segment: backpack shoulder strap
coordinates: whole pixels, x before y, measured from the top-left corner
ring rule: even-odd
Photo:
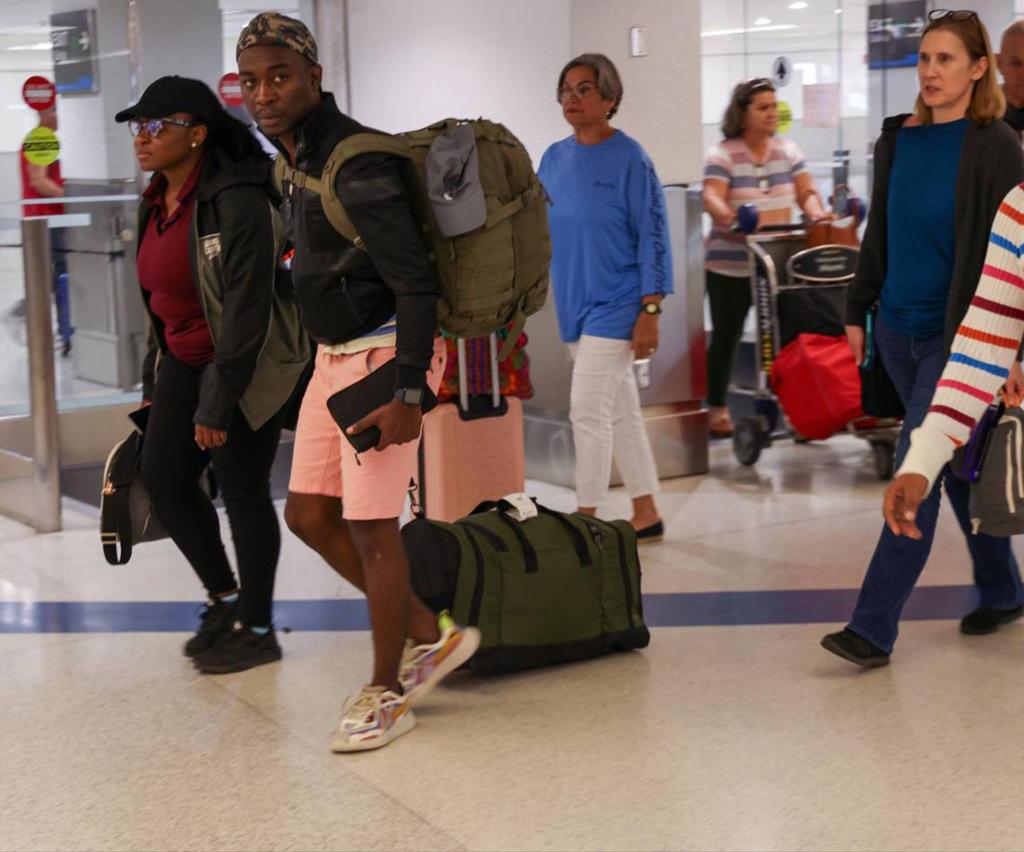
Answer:
[[[281,192],[285,181],[317,194],[326,217],[337,232],[350,241],[359,249],[364,250],[365,244],[349,217],[335,191],[334,185],[337,174],[348,160],[365,153],[383,153],[406,159],[412,158],[409,144],[404,138],[381,133],[362,132],[352,135],[340,141],[330,153],[319,178],[291,167],[284,156],[280,155],[275,159],[273,178],[275,187]]]
[[[274,158],[272,173],[272,182],[275,189],[279,195],[283,193],[283,184],[286,170],[290,168],[288,165],[287,160],[284,154],[280,153]]]
[[[353,224],[335,190],[335,178],[345,163],[357,156],[368,153],[382,153],[408,159],[412,156],[407,142],[403,138],[380,133],[366,133],[354,134],[340,141],[330,154],[319,179],[306,178],[305,186],[319,194],[326,217],[340,234],[351,241],[358,249],[365,250],[364,242]]]

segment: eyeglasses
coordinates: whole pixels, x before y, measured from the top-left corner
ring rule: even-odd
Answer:
[[[581,100],[589,96],[593,92],[598,90],[595,84],[585,81],[574,87],[566,85],[564,85],[557,90],[557,97],[560,102],[565,100],[572,95],[574,95]]]
[[[192,127],[202,123],[196,119],[187,120],[183,120],[171,118],[160,118],[158,119],[131,119],[128,123],[129,129],[132,136],[138,136],[144,129],[150,137],[154,138],[158,137],[166,125],[173,125],[183,127]]]
[[[972,10],[956,10],[936,9],[929,12],[929,20],[933,23],[947,19],[960,22],[972,20],[979,21],[977,13]]]

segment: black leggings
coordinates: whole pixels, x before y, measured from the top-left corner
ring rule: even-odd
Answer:
[[[752,303],[750,278],[726,276],[706,269],[706,290],[710,304],[712,327],[711,341],[707,353],[708,393],[708,404],[713,407],[722,407],[726,406],[727,394],[734,360],[741,338],[746,317]]]
[[[143,447],[141,472],[156,514],[211,596],[231,591],[238,586],[225,552],[216,509],[198,483],[208,457],[196,446],[193,416],[197,408],[202,368],[189,367],[166,353],[161,359]],[[228,513],[241,583],[239,620],[249,625],[270,626],[274,582],[280,547],[280,529],[270,493],[270,473],[279,440],[284,411],[254,432],[241,412],[236,409],[224,446],[211,451],[213,469]]]

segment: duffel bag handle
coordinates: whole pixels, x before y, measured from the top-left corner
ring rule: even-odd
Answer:
[[[470,513],[474,515],[497,510],[497,516],[505,526],[509,528],[517,540],[522,551],[525,569],[525,573],[538,573],[539,565],[536,552],[532,545],[519,527],[519,523],[506,514],[507,510],[513,508],[511,503],[503,499],[496,501],[485,501],[481,503]]]
[[[585,538],[578,528],[561,513],[552,510],[540,504],[535,500],[530,498],[539,513],[550,517],[557,521],[569,533],[576,555],[582,567],[593,567],[593,562]],[[497,501],[484,501],[477,506],[471,514],[478,514],[498,509],[499,516],[515,533],[524,551],[524,558],[527,562],[527,573],[531,573],[529,566],[531,562],[536,565],[536,553],[523,534],[518,528],[517,523],[505,513],[510,509],[516,508],[505,498]],[[525,556],[528,549],[530,553],[530,557]]]

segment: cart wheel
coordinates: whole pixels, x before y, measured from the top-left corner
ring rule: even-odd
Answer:
[[[756,414],[763,419],[766,430],[770,433],[775,431],[779,422],[779,405],[773,397],[755,399],[754,406]]]
[[[871,444],[876,473],[880,481],[888,481],[892,479],[894,471],[894,464],[895,446],[892,442],[876,441]]]
[[[770,445],[770,436],[766,418],[759,416],[740,418],[735,427],[733,437],[733,448],[736,459],[745,466],[751,466],[758,462],[762,449]]]

